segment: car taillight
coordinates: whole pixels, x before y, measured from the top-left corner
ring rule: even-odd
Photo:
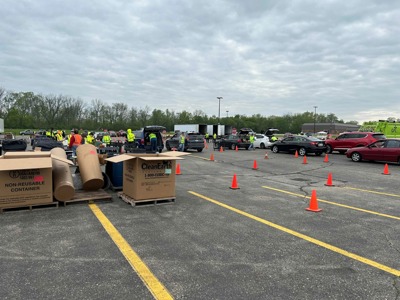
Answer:
[[[315,146],[319,144],[316,142],[311,142],[310,144]]]
[[[241,141],[242,140],[238,139],[237,142],[240,143]]]

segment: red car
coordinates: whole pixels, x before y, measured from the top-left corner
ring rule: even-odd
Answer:
[[[366,132],[344,132],[334,139],[330,139],[324,140],[327,148],[327,153],[332,153],[333,151],[337,151],[343,155],[347,150],[355,147],[359,147],[366,146],[378,140],[381,140],[386,138],[384,134],[380,133]]]
[[[377,161],[390,162],[395,162],[400,164],[400,139],[383,139],[385,140],[380,140],[368,145],[364,147],[358,147],[350,149],[346,152],[346,156],[351,159],[355,162],[359,162],[363,160]]]

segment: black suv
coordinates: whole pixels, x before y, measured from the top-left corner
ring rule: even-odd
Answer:
[[[204,136],[198,133],[190,132],[188,133],[184,133],[185,137],[185,146],[184,151],[186,151],[190,149],[197,150],[198,152],[202,152],[205,145],[204,142]],[[166,147],[169,151],[174,148],[178,149],[180,141],[181,133],[182,132],[176,132],[171,138],[166,141]]]
[[[152,133],[156,134],[157,138],[157,152],[161,153],[164,148],[164,144],[161,132],[165,130],[166,130],[166,128],[162,126],[155,125],[151,125],[149,126],[145,126],[143,129],[134,131],[133,132],[135,135],[135,142],[138,148],[143,148],[147,152],[151,152],[151,145],[149,137],[150,133]]]

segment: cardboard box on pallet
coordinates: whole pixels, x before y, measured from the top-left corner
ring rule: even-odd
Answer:
[[[166,198],[175,198],[175,174],[176,160],[182,160],[180,156],[189,154],[188,153],[176,152],[165,152],[167,153],[153,154],[129,153],[105,159],[108,161],[116,163],[123,162],[123,193],[137,201],[142,200]]]
[[[0,208],[24,206],[28,205],[49,203],[53,202],[52,166],[52,158],[71,164],[73,164],[68,160],[53,155],[49,152],[7,152],[0,159]]]

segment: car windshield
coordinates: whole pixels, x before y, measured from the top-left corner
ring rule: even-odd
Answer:
[[[376,140],[386,139],[386,136],[383,134],[374,134],[372,136],[376,139],[378,139]]]

